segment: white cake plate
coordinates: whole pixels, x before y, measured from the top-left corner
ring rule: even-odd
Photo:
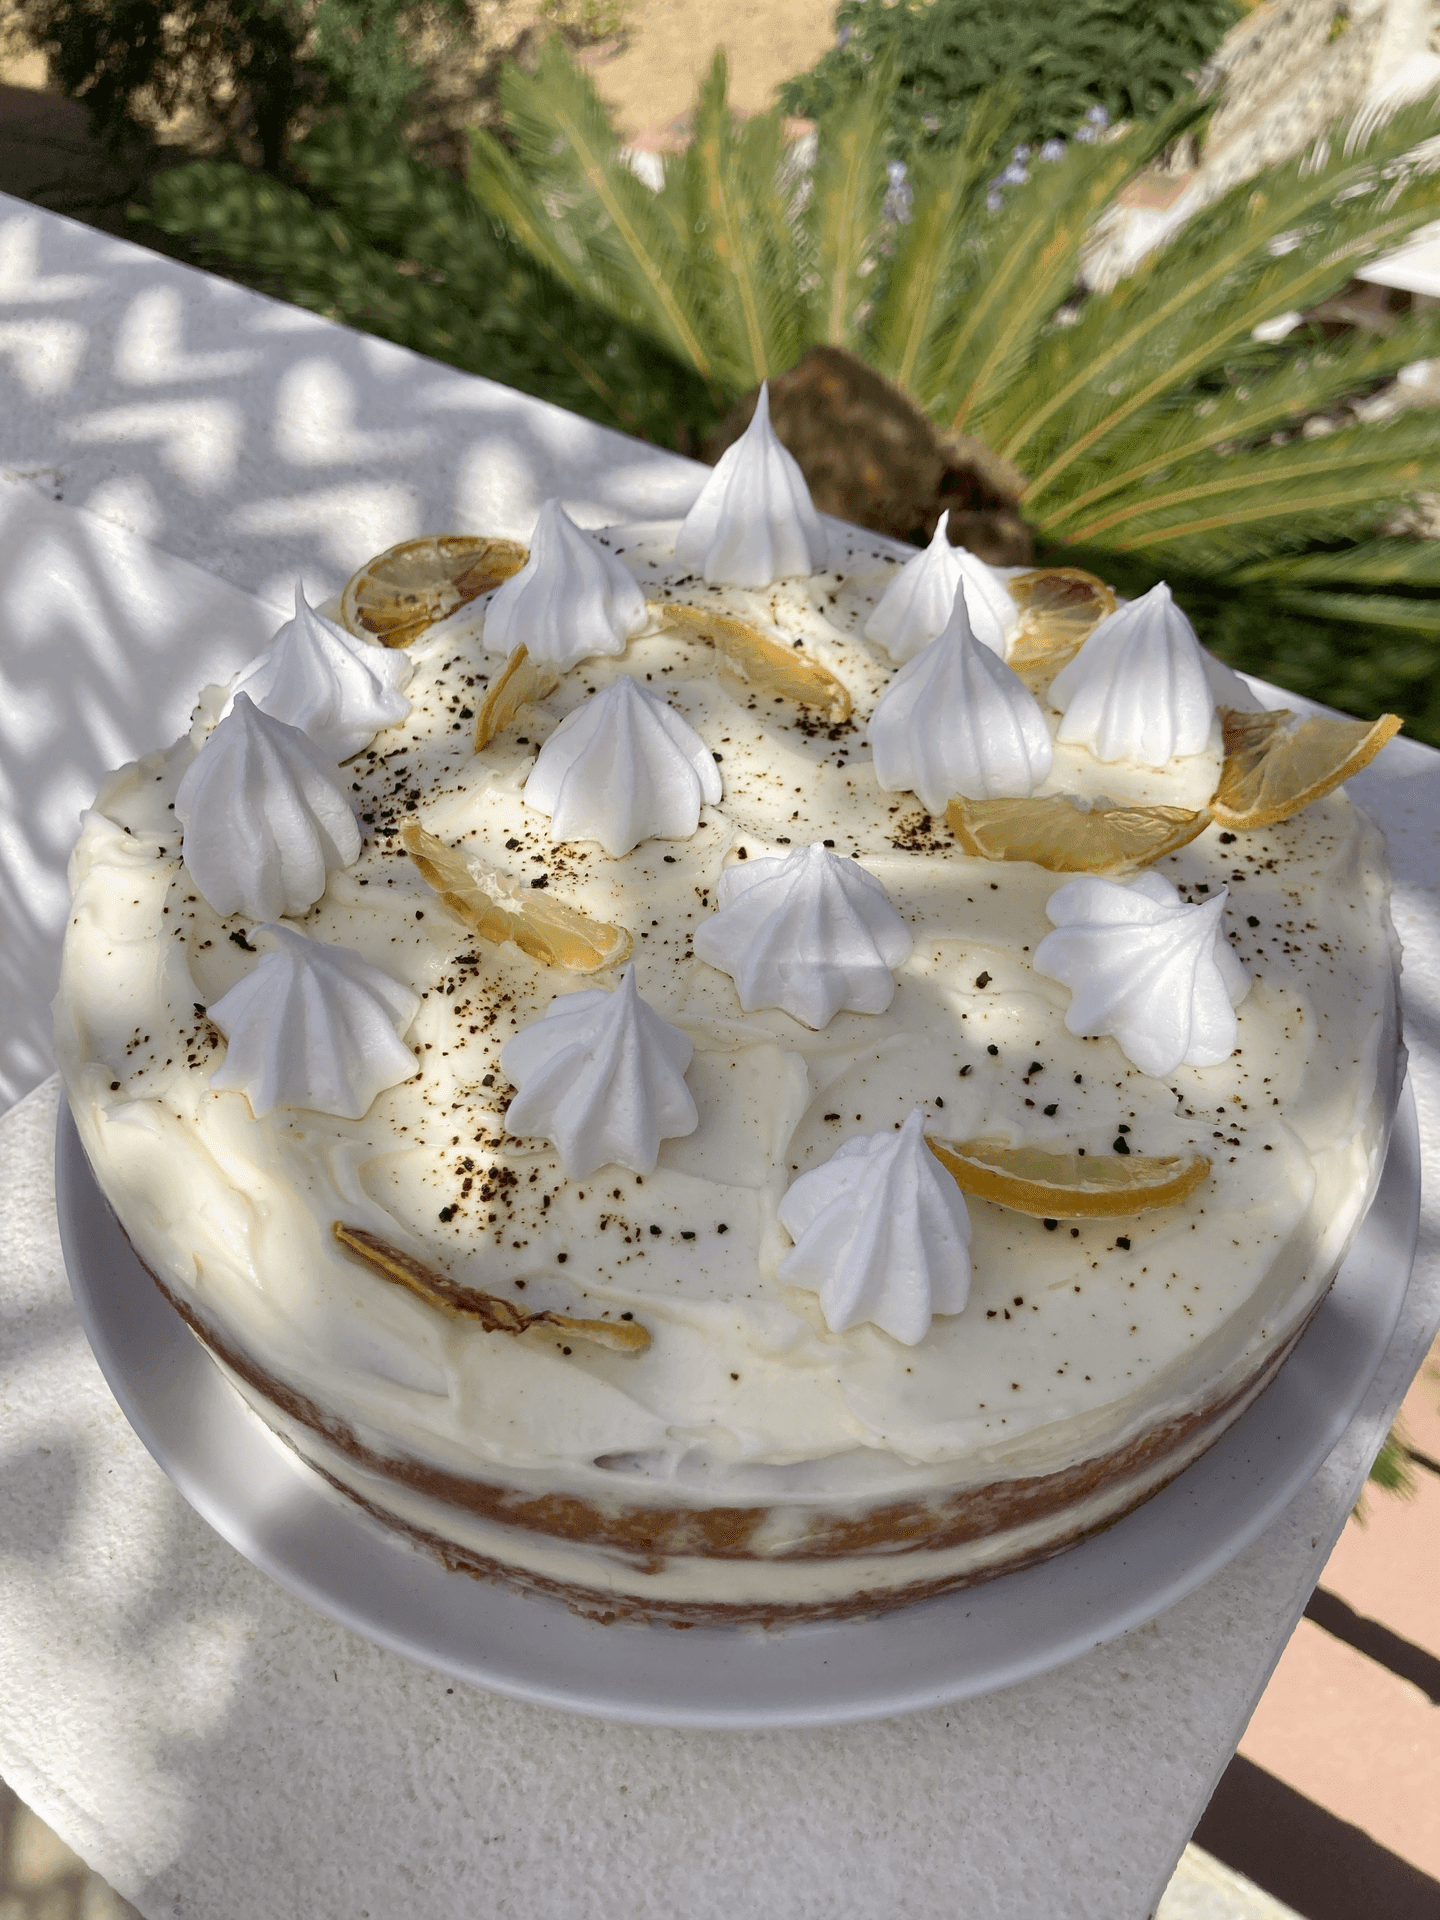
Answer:
[[[447,1675],[524,1700],[607,1719],[674,1727],[738,1729],[842,1722],[929,1707],[999,1688],[1058,1666],[1154,1616],[1196,1588],[1258,1536],[1314,1474],[1355,1414],[1393,1333],[1408,1284],[1418,1229],[1420,1154],[1414,1096],[1405,1088],[1379,1192],[1329,1295],[1294,1353],[1252,1409],[1199,1461],[1132,1515],[1043,1565],[875,1618],[776,1631],[594,1625],[559,1604],[453,1572],[376,1524],[301,1463],[241,1401],[136,1260],[96,1184],[64,1101],[57,1128],[56,1189],[61,1239],[77,1310],[107,1382],[142,1441],[196,1511],[244,1556],[297,1596],[368,1638]]]

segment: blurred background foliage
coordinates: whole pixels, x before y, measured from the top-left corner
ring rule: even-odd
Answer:
[[[1384,417],[1366,404],[1407,364],[1440,354],[1440,319],[1403,312],[1379,335],[1307,320],[1279,341],[1254,331],[1284,312],[1315,315],[1364,263],[1434,216],[1438,186],[1413,152],[1440,132],[1434,104],[1407,108],[1351,152],[1341,137],[1228,192],[1108,292],[1079,284],[1084,240],[1125,183],[1203,134],[1206,110],[1187,80],[1239,11],[1232,0],[1062,0],[1043,11],[844,0],[838,45],[768,113],[744,120],[729,111],[723,60],[700,87],[689,145],[666,160],[659,190],[641,179],[589,78],[568,50],[624,28],[623,0],[541,0],[517,34],[509,0],[227,0],[18,0],[31,38],[50,50],[54,75],[117,144],[167,122],[182,140],[135,213],[173,249],[293,301],[664,445],[698,453],[761,378],[780,376],[815,346],[846,348],[891,382],[942,445],[962,434],[999,455],[1042,558],[1088,565],[1128,593],[1169,577],[1209,643],[1234,663],[1361,715],[1396,709],[1423,738],[1440,737],[1440,409],[1422,406]],[[796,145],[785,108],[807,109],[816,133]]]
[[[1236,0],[1051,0],[1044,6],[1007,6],[984,0],[844,0],[836,12],[837,46],[781,90],[781,102],[788,112],[815,119],[862,88],[875,57],[893,57],[898,78],[889,133],[899,155],[908,159],[921,148],[952,146],[961,138],[971,106],[987,87],[1019,81],[1009,136],[1012,143],[1033,146],[1069,136],[1097,106],[1114,122],[1155,115],[1189,91],[1192,79],[1245,10]]]

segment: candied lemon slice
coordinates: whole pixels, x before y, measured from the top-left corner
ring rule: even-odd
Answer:
[[[1037,695],[1045,690],[1058,671],[1071,659],[1099,620],[1117,609],[1115,593],[1097,577],[1081,569],[1064,567],[1033,570],[1007,578],[1006,585],[1021,612],[1020,628],[1006,651],[1006,662]]]
[[[501,583],[523,567],[529,556],[527,547],[509,540],[465,535],[431,535],[400,543],[371,559],[348,582],[341,597],[341,616],[348,631],[395,648],[408,647],[430,626]]]
[[[741,697],[752,694],[779,696],[825,712],[833,724],[847,719],[851,711],[851,698],[846,688],[830,671],[795,648],[787,648],[736,617],[684,603],[647,602],[651,616],[710,640],[721,660],[720,677],[730,691]]]
[[[400,840],[424,878],[456,916],[488,942],[498,945],[511,940],[537,963],[584,975],[621,965],[631,953],[632,939],[625,929],[593,920],[578,910],[535,892],[518,893],[499,871],[471,861],[409,819],[401,825]]]
[[[1208,805],[1215,821],[1227,828],[1249,830],[1275,824],[1322,796],[1364,768],[1404,724],[1398,716],[1389,713],[1372,723],[1318,717],[1300,720],[1289,710],[1258,713],[1221,708],[1224,758],[1219,785]]]
[[[513,651],[500,674],[491,687],[477,715],[474,744],[477,752],[489,744],[516,716],[524,704],[542,699],[559,687],[560,677],[553,670],[531,660],[525,647],[522,643]]]
[[[988,860],[1027,861],[1054,872],[1117,876],[1132,874],[1196,838],[1210,823],[1210,813],[1159,805],[1138,806],[1096,805],[1087,810],[1066,794],[1041,798],[974,800],[962,796],[950,801],[945,817],[965,853]]]
[[[485,1331],[519,1334],[536,1325],[553,1326],[578,1339],[589,1341],[617,1351],[642,1352],[650,1346],[651,1337],[646,1327],[632,1321],[620,1323],[575,1317],[549,1310],[526,1312],[502,1296],[465,1286],[369,1231],[332,1222],[333,1237],[384,1277],[407,1287],[428,1303],[479,1320]]]
[[[1201,1154],[1108,1156],[1051,1150],[1033,1145],[1011,1146],[996,1140],[974,1139],[952,1145],[926,1137],[928,1146],[965,1192],[1032,1216],[1055,1219],[1109,1218],[1180,1204],[1201,1186],[1209,1175],[1211,1162]]]

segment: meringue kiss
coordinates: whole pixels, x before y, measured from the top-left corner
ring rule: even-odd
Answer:
[[[509,653],[523,643],[531,659],[562,672],[591,655],[618,655],[649,620],[642,593],[624,564],[570,518],[557,498],[546,500],[537,518],[526,565],[496,590],[485,615],[483,638],[487,650]]]
[[[1072,997],[1064,1024],[1075,1035],[1111,1035],[1134,1065],[1150,1076],[1163,1077],[1180,1065],[1213,1066],[1229,1058],[1238,1040],[1235,1008],[1248,992],[1251,980],[1227,942],[1222,916],[1229,889],[1223,888],[1202,903],[1187,904],[1171,884],[1151,870],[1127,885],[1092,876],[1069,881],[1050,896],[1046,910],[1055,928],[1036,948],[1034,970],[1071,988]]]
[[[958,1314],[967,1304],[970,1282],[970,1220],[964,1195],[925,1144],[923,1110],[916,1107],[899,1130],[856,1137],[844,1143],[828,1161],[794,1181],[779,1204],[779,1220],[796,1243],[778,1267],[781,1280],[816,1291],[829,1331],[839,1333],[869,1321],[906,1346],[923,1340],[935,1313]]]
[[[305,913],[324,892],[329,870],[350,865],[358,858],[362,840],[349,799],[338,783],[337,769],[301,730],[264,714],[243,691],[236,695],[231,712],[218,722],[178,784],[174,805],[184,831],[182,858],[208,905],[223,916],[239,911],[258,921]]]
[[[957,587],[950,617],[942,633],[896,673],[871,717],[868,730],[877,782],[885,791],[914,791],[931,814],[942,812],[950,799],[960,795],[975,799],[1028,797],[1049,773],[1054,753],[1048,728],[1034,695],[996,653],[978,643],[971,628],[965,587]]]
[[[674,549],[676,561],[700,574],[708,584],[762,587],[786,577],[807,576],[828,564],[828,542],[801,469],[770,426],[768,383],[762,383],[754,415],[744,434],[723,453],[682,524]]]
[[[611,857],[622,857],[646,838],[689,838],[697,829],[702,803],[718,804],[723,790],[713,754],[674,708],[626,674],[569,714],[544,744],[524,788],[525,804],[551,816],[551,840],[597,840]]]
[[[763,857],[725,868],[717,886],[717,912],[697,928],[693,946],[697,956],[732,976],[745,1012],[776,1006],[813,1029],[823,1029],[840,1009],[879,1014],[889,1006],[896,989],[892,969],[902,964],[912,951],[912,936],[878,880],[852,860],[844,859],[816,844],[781,857]]]

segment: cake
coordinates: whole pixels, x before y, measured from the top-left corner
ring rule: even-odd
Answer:
[[[458,1568],[552,1595],[600,1619],[769,1624],[858,1614],[940,1593],[1050,1556],[1136,1506],[1196,1458],[1263,1390],[1316,1311],[1375,1190],[1398,1093],[1397,963],[1381,838],[1337,783],[1389,730],[1275,718],[1209,655],[1163,587],[1124,608],[1086,575],[995,573],[945,539],[920,554],[817,516],[761,405],[682,523],[583,531],[552,501],[526,547],[462,535],[409,543],[363,570],[328,614],[306,605],[231,687],[204,689],[189,736],[111,775],[81,825],[56,1022],[56,1052],[88,1159],[141,1262],[259,1417],[345,1496]]]

